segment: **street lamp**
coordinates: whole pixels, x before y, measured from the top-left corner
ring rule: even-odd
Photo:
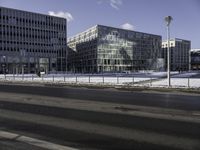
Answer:
[[[167,73],[168,83],[168,87],[172,86],[171,85],[170,80],[170,54],[171,56],[170,47],[170,27],[169,29],[170,24],[173,19],[171,16],[166,16],[165,19],[166,24],[167,28],[167,39],[168,43],[167,46],[168,44],[167,57],[167,63],[168,61],[167,68]]]
[[[189,71],[191,71],[191,50],[189,50]]]

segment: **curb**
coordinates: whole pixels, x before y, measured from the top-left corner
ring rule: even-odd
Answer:
[[[5,131],[1,131],[0,129],[0,139],[3,138],[13,140],[20,142],[21,142],[32,145],[42,148],[44,148],[48,150],[79,150],[71,147],[60,145],[53,143],[42,140],[37,139],[21,135],[14,133],[7,132]]]

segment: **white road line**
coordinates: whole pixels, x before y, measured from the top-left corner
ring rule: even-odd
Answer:
[[[24,136],[17,134],[4,131],[0,131],[0,139],[2,138],[11,139],[9,140],[14,140],[25,143],[39,147],[44,148],[50,150],[79,150],[71,147],[70,147],[56,144],[42,140],[37,139],[25,136]]]
[[[142,117],[151,118],[170,120],[181,121],[185,122],[200,123],[200,111],[187,111],[175,109],[161,108],[149,106],[140,106],[136,105],[122,104],[103,102],[84,100],[73,99],[63,98],[59,98],[44,96],[40,96],[24,94],[9,93],[9,97],[8,98],[8,93],[0,92],[0,101],[13,102],[15,102],[21,104],[31,104],[43,106],[47,106],[59,108],[73,109],[78,110],[83,110],[97,112],[126,115]],[[127,109],[127,111],[122,111],[125,110]]]
[[[200,116],[200,113],[196,112],[194,112],[193,115],[196,116]]]
[[[38,124],[61,128],[70,130],[74,130],[87,133],[101,135],[109,137],[120,138],[120,139],[133,140],[138,142],[153,143],[151,144],[166,146],[179,149],[188,150],[193,150],[200,147],[200,141],[199,139],[181,136],[163,134],[150,131],[144,131],[136,129],[132,129],[124,128],[113,126],[100,124],[92,123],[84,121],[80,121],[68,119],[64,119],[55,117],[44,116],[27,113],[23,113],[19,112],[0,109],[0,117],[4,118],[17,120],[20,121],[25,121],[31,123],[36,123]]]

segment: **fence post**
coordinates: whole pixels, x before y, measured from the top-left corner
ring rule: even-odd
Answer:
[[[78,82],[77,75],[76,76],[76,84]]]
[[[133,84],[134,86],[134,75],[132,79]]]
[[[64,83],[66,81],[65,76],[64,74]]]
[[[190,86],[190,78],[188,76],[188,89]]]
[[[33,80],[33,74],[32,76],[32,82]]]
[[[152,76],[150,79],[150,86],[152,86]]]
[[[117,75],[117,84],[119,84],[119,77]]]
[[[15,80],[15,74],[13,74],[13,80]]]

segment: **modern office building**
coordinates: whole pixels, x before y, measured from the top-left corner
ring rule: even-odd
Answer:
[[[179,39],[175,38],[170,40],[170,48],[171,54],[170,58],[171,62],[170,61],[171,66],[170,67],[171,71],[188,71],[190,66],[190,56],[191,42],[187,40]],[[165,69],[167,69],[167,51],[168,43],[167,41],[163,41],[162,44],[162,56],[165,60]]]
[[[68,39],[68,67],[69,71],[75,72],[90,73],[113,72],[133,71],[142,70],[158,70],[162,69],[163,65],[163,60],[161,57],[161,45],[162,41],[161,36],[128,30],[111,27],[101,25],[97,25],[75,36]]]
[[[200,70],[200,49],[191,49],[190,53],[191,55],[191,69],[194,70]]]
[[[8,8],[0,7],[0,67],[0,73],[34,73],[39,70],[47,72],[52,71],[66,71],[66,57],[67,53],[66,44],[66,29],[67,31],[66,23],[66,19],[52,16],[35,13],[12,9]]]

